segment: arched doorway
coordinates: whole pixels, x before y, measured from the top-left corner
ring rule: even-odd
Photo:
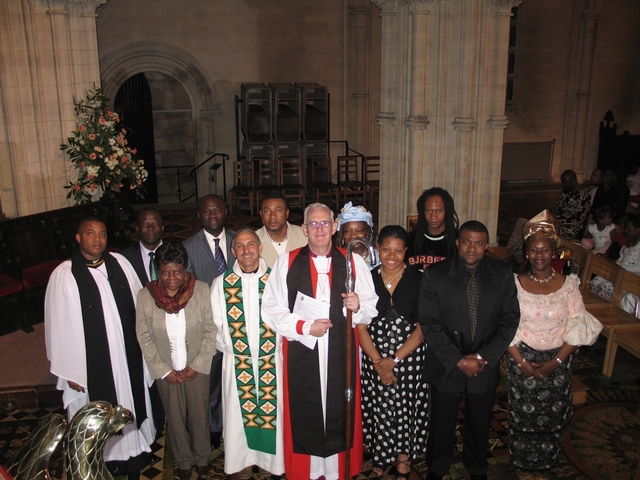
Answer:
[[[120,116],[121,124],[127,131],[127,137],[130,147],[137,149],[137,157],[144,160],[149,176],[144,185],[145,192],[143,199],[124,190],[132,203],[158,203],[158,194],[156,168],[154,140],[153,106],[149,84],[143,72],[129,78],[120,88],[114,100],[114,109]]]
[[[193,168],[215,151],[215,117],[222,115],[218,95],[206,71],[195,58],[186,52],[173,46],[157,42],[138,42],[118,48],[101,58],[102,89],[112,105],[120,89],[129,78],[142,73],[149,85],[152,107],[154,153],[156,166],[167,165],[188,164]],[[215,193],[216,185],[212,185],[205,169],[197,177],[199,196],[210,192]],[[164,189],[172,187],[166,181],[159,178],[157,182],[158,188],[158,202],[165,203],[177,201],[177,196],[167,195]]]

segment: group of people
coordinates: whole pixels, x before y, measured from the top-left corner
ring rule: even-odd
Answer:
[[[640,170],[635,166],[632,173],[626,177],[626,185],[618,182],[616,172],[610,169],[603,172],[599,169],[594,170],[586,187],[581,188],[578,183],[576,173],[572,170],[567,170],[560,175],[563,189],[553,209],[553,213],[558,224],[560,237],[580,243],[593,254],[608,257],[625,269],[634,273],[640,274],[640,214],[638,207],[640,188]],[[601,277],[596,277],[589,282],[591,290],[611,302],[614,288],[612,283]],[[630,313],[638,314],[639,308],[638,298],[625,292],[620,306]]]
[[[70,417],[87,401],[106,400],[132,410],[136,421],[107,443],[104,456],[111,471],[121,474],[140,470],[147,462],[155,435],[167,423],[179,479],[208,479],[208,460],[212,446],[223,435],[226,473],[237,479],[251,478],[253,468],[294,479],[345,479],[359,474],[365,448],[370,454],[375,474],[382,475],[391,468],[398,479],[408,479],[414,459],[426,451],[430,480],[445,478],[452,463],[459,407],[464,401],[463,462],[473,480],[487,478],[486,452],[501,358],[508,351],[510,453],[520,479],[547,478],[560,449],[560,434],[571,413],[571,357],[576,347],[596,341],[599,323],[584,310],[575,275],[566,277],[551,267],[559,235],[547,217],[530,220],[522,231],[531,273],[514,276],[510,266],[486,256],[490,236],[484,224],[474,220],[459,225],[452,198],[446,190],[434,186],[418,198],[418,223],[413,233],[395,224],[381,228],[374,243],[373,216],[361,206],[346,204],[337,217],[328,206],[316,202],[305,209],[302,227],[289,224],[287,200],[277,192],[264,196],[259,210],[263,228],[225,229],[227,208],[222,198],[207,194],[197,205],[202,229],[182,243],[162,241],[163,219],[156,209],[141,210],[136,223],[140,242],[119,253],[108,251],[106,225],[95,216],[81,220],[76,237],[79,247],[51,276],[45,300],[46,350]]]

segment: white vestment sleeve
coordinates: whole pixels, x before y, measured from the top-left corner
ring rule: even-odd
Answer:
[[[300,319],[289,311],[287,279],[289,255],[281,255],[275,263],[265,289],[262,306],[262,315],[265,322],[278,333],[291,341],[300,341],[312,349],[313,345],[307,345],[310,339],[317,338],[310,335],[302,335],[296,332],[296,327]],[[378,298],[375,292],[371,274],[364,260],[358,255],[353,256],[356,278],[355,291],[359,296],[360,310],[352,315],[352,324],[369,324],[377,314],[376,306]],[[346,314],[346,309],[342,311]]]
[[[378,299],[375,289],[370,271],[365,261],[361,256],[356,254],[352,256],[355,267],[355,292],[358,296],[360,307],[358,311],[352,314],[352,325],[362,324],[367,325],[377,316],[377,311],[376,307]],[[343,307],[343,313],[346,318],[346,308]]]
[[[45,295],[45,332],[47,356],[51,363],[51,372],[65,382],[70,381],[77,383],[86,389],[88,384],[87,379],[84,332],[79,294],[76,281],[71,271],[71,261],[65,261],[55,269],[50,278]],[[65,398],[65,406],[73,400],[73,398]],[[63,387],[62,382],[58,382],[58,388]],[[69,395],[73,396],[73,390],[69,389]]]
[[[296,327],[300,319],[295,315],[290,312],[289,306],[287,280],[289,256],[288,254],[283,254],[278,259],[274,265],[264,291],[262,302],[262,318],[269,327],[273,329],[279,334],[291,341],[303,341],[308,346],[309,339],[316,338],[309,335],[301,335],[297,333]]]

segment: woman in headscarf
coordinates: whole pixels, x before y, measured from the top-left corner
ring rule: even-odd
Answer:
[[[337,218],[338,222],[336,241],[336,246],[342,248],[346,249],[350,242],[357,238],[364,239],[372,246],[374,240],[373,229],[373,222],[372,215],[364,206],[353,206],[351,201],[345,204]],[[380,264],[378,252],[373,246],[368,252],[361,244],[356,246],[353,250],[365,259],[371,270]]]
[[[180,480],[190,479],[195,464],[198,480],[208,479],[208,459],[211,452],[209,429],[209,390],[211,362],[215,352],[216,328],[213,319],[208,284],[197,280],[186,269],[188,260],[187,253],[181,243],[169,242],[157,248],[155,259],[158,270],[158,280],[150,282],[139,292],[136,311],[137,323],[136,327],[138,340],[152,376],[158,383],[158,389],[166,414],[172,448]]]
[[[513,342],[508,349],[507,374],[509,405],[509,439],[510,461],[516,468],[518,478],[528,480],[549,479],[549,470],[558,462],[563,429],[569,422],[572,411],[571,379],[572,375],[572,354],[580,345],[592,345],[596,340],[603,326],[586,311],[579,288],[580,281],[576,275],[566,276],[552,269],[552,262],[555,256],[558,239],[551,214],[546,210],[525,224],[523,232],[526,257],[530,265],[530,271],[515,276],[521,313],[520,324]]]

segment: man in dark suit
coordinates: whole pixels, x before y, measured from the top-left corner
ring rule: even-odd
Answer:
[[[230,260],[234,258],[231,251],[232,241],[235,232],[225,230],[225,226],[227,211],[227,207],[223,199],[216,195],[209,194],[203,197],[198,204],[198,216],[202,224],[203,229],[187,239],[183,243],[188,253],[189,259],[188,271],[198,279],[207,283],[210,287],[214,279],[225,271]],[[219,247],[225,262],[224,269],[221,270],[221,265],[216,257],[216,252]]]
[[[199,280],[205,282],[211,287],[213,280],[226,271],[228,263],[233,261],[233,255],[231,251],[232,243],[235,232],[227,231],[225,227],[227,212],[227,207],[223,199],[216,195],[210,194],[199,200],[198,207],[198,216],[202,224],[202,230],[185,240],[183,244],[187,251],[189,260],[187,270]],[[220,440],[223,426],[222,413],[221,385],[222,365],[223,352],[218,352],[213,356],[210,380],[210,427],[212,446],[216,448],[220,445]]]
[[[157,279],[157,272],[151,261],[154,256],[157,249],[162,243],[162,237],[164,230],[163,220],[159,211],[153,208],[146,208],[139,213],[136,224],[138,236],[141,242],[133,244],[119,252],[130,262],[140,279],[142,286],[146,285],[149,281]],[[155,273],[155,278],[151,278],[153,273]]]
[[[144,287],[148,282],[157,279],[157,270],[153,261],[157,249],[162,243],[162,237],[164,230],[163,220],[159,211],[154,208],[144,208],[138,215],[136,223],[137,231],[140,241],[133,243],[128,247],[118,252],[124,256],[133,267],[141,283]],[[164,430],[165,418],[165,413],[155,381],[149,389],[153,412],[153,418],[156,429],[156,437],[161,436]]]
[[[473,480],[485,480],[488,463],[485,458],[496,388],[500,378],[499,361],[516,333],[520,315],[513,273],[508,265],[489,258],[484,258],[489,238],[487,228],[479,221],[468,221],[460,227],[457,240],[458,254],[425,269],[421,287],[419,310],[419,320],[428,347],[426,358],[426,378],[431,386],[431,412],[427,452],[428,480],[442,479],[447,474],[452,463],[458,409],[463,397],[465,402],[462,461]]]

